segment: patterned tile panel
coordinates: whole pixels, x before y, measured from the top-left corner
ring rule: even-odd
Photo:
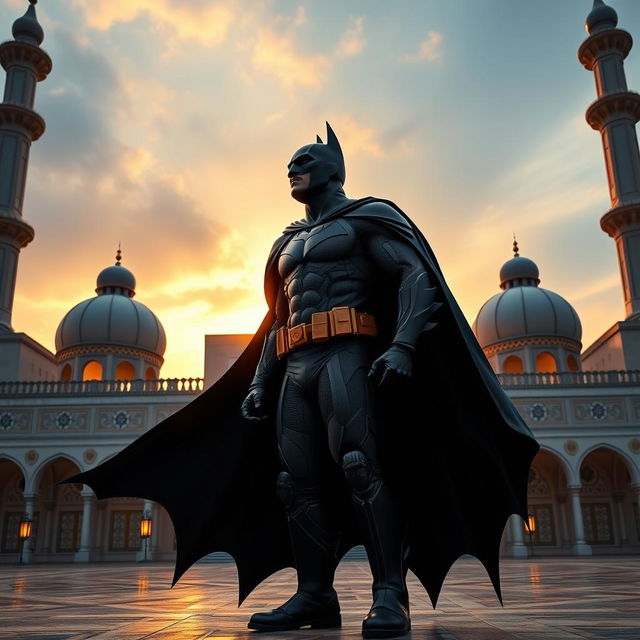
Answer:
[[[37,423],[37,429],[38,433],[49,432],[74,433],[89,431],[90,417],[90,410],[70,407],[60,410],[43,410],[39,412]]]
[[[18,433],[30,433],[32,430],[32,411],[29,409],[0,409],[0,436],[5,435],[9,437]]]
[[[595,424],[612,423],[624,423],[627,419],[623,398],[598,398],[596,399],[576,399],[572,400],[572,407],[573,417],[576,423],[582,424],[589,423]]]
[[[534,399],[528,400],[518,399],[513,402],[525,422],[531,425],[552,424],[566,424],[567,421],[563,402],[555,399]]]
[[[146,418],[147,412],[146,407],[136,406],[123,406],[125,407],[107,408],[98,408],[96,412],[96,421],[95,430],[98,432],[119,432],[123,431],[132,432],[139,432],[144,431],[146,424]]]

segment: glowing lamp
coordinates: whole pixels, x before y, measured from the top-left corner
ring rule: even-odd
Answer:
[[[28,518],[24,518],[20,523],[19,528],[19,539],[23,541],[30,537],[32,530],[32,522]]]
[[[531,534],[535,533],[536,529],[536,519],[534,515],[530,514],[529,513],[527,520],[527,522],[528,528]]]
[[[141,538],[145,538],[145,539],[150,537],[152,533],[152,519],[146,515],[140,522],[140,534]]]

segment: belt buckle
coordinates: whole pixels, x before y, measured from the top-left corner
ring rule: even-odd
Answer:
[[[345,335],[354,333],[354,329],[352,320],[351,309],[350,307],[345,306],[343,307],[336,307],[332,308],[330,315],[331,331],[333,335]]]

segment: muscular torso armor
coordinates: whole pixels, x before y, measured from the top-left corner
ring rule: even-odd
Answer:
[[[340,217],[296,232],[280,252],[277,265],[282,287],[278,292],[275,308],[275,322],[266,340],[252,387],[262,387],[275,369],[276,355],[276,331],[283,326],[293,327],[301,323],[310,323],[312,314],[319,311],[328,311],[334,307],[347,306],[376,316],[381,306],[394,305],[397,312],[396,325],[392,335],[392,343],[412,349],[419,335],[430,326],[428,319],[438,304],[434,304],[435,289],[430,288],[430,280],[422,262],[410,244],[397,237],[380,224],[362,217],[354,218]]]
[[[280,255],[278,266],[288,306],[288,326],[311,322],[311,315],[318,311],[325,311],[337,306],[350,306],[362,311],[370,312],[372,291],[375,281],[373,276],[374,266],[367,254],[353,222],[340,219],[316,226],[310,230],[301,231],[292,237]]]

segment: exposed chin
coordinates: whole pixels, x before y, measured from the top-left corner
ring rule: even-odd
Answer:
[[[308,204],[308,189],[301,189],[294,186],[291,190],[291,197],[300,202],[304,204]]]

